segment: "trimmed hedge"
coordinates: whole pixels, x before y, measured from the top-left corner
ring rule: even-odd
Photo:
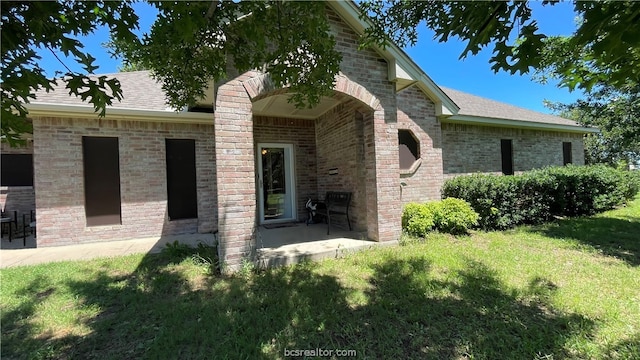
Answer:
[[[516,176],[487,175],[481,174],[457,177],[446,181],[442,190],[442,197],[454,197],[466,200],[480,216],[479,224],[482,229],[488,230],[509,228],[519,224],[533,224],[547,221],[556,216],[568,216],[589,215],[610,209],[631,199],[638,193],[640,186],[640,176],[631,172],[618,170],[602,165],[578,166],[554,167],[529,171]]]
[[[430,231],[434,229],[444,232],[454,234],[464,234],[471,228],[477,225],[479,216],[466,201],[460,199],[448,198],[441,201],[430,202],[422,204],[418,203],[410,203],[404,206],[402,217],[402,229],[410,235],[423,237]]]

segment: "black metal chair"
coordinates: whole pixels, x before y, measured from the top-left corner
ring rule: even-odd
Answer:
[[[347,220],[350,232],[352,229],[349,216],[349,209],[352,192],[338,192],[328,191],[326,194],[324,203],[319,203],[315,212],[319,215],[324,216],[328,225],[327,232],[328,236],[330,234],[331,220],[331,215],[345,215]]]
[[[9,241],[11,242],[13,233],[12,228],[14,225],[17,231],[18,228],[17,219],[17,211],[13,211],[13,217],[11,217],[11,212],[7,211],[3,211],[0,213],[1,217],[0,237],[4,235],[5,227],[8,228]]]
[[[37,235],[36,234],[36,224],[35,211],[31,210],[29,215],[27,218],[27,214],[23,214],[23,246],[26,246],[27,231],[28,232],[34,235],[34,239]]]

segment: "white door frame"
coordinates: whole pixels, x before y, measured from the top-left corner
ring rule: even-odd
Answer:
[[[295,221],[297,217],[295,173],[294,161],[295,157],[293,144],[283,143],[258,143],[257,146],[256,156],[257,168],[257,181],[259,224]],[[283,148],[285,156],[285,181],[286,190],[290,195],[291,217],[266,220],[265,219],[263,181],[262,148]]]

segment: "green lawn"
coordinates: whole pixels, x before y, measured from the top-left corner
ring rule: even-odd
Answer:
[[[562,220],[557,223],[502,232],[478,233],[458,238],[435,234],[424,241],[404,238],[405,246],[370,250],[339,259],[229,277],[212,274],[209,260],[213,255],[213,249],[186,250],[177,246],[160,255],[140,255],[83,262],[69,262],[1,270],[2,359],[86,358],[105,359],[164,358],[231,358],[264,359],[283,358],[287,349],[356,350],[358,358],[509,359],[636,359],[640,358],[640,198],[628,207],[590,218]]]

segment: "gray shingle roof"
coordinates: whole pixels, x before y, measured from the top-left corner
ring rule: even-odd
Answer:
[[[150,75],[150,71],[136,71],[111,74],[101,74],[96,76],[106,75],[109,78],[115,77],[120,81],[123,94],[123,98],[121,102],[114,100],[111,107],[116,108],[146,110],[173,111],[166,103],[165,96],[160,83],[156,82]],[[54,90],[47,93],[43,90],[36,92],[36,100],[31,102],[35,103],[59,104],[68,105],[81,105],[90,106],[90,104],[84,102],[78,97],[69,94],[64,82],[58,81],[57,86],[54,86]]]
[[[478,117],[523,121],[561,125],[581,126],[574,121],[557,116],[542,113],[526,109],[500,102],[448,88],[439,86],[460,108],[458,115],[464,115]]]
[[[556,116],[541,113],[448,88],[440,87],[460,108],[458,115],[512,120],[562,125],[579,126],[576,122]],[[166,111],[175,111],[166,104],[166,98],[160,83],[152,78],[149,71],[137,71],[111,74],[103,74],[109,77],[116,77],[120,81],[124,97],[121,102],[114,101],[112,108]],[[54,91],[48,93],[41,91],[36,93],[37,98],[32,102],[40,103],[90,106],[82,102],[80,98],[70,95],[64,87],[64,83],[59,81],[58,85],[54,87]]]

